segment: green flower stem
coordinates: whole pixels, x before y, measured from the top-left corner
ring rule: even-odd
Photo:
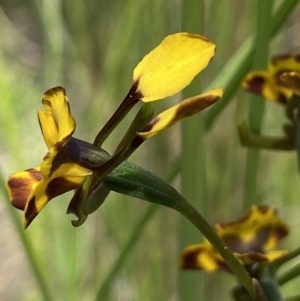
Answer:
[[[269,41],[271,37],[271,17],[273,5],[273,0],[265,1],[257,0],[257,17],[255,46],[253,53],[253,68],[256,70],[264,70],[267,68],[268,56]],[[249,208],[255,201],[256,197],[259,160],[260,151],[257,149],[253,149],[249,148],[247,154],[247,165],[246,170],[244,204],[245,208]],[[264,113],[265,107],[265,102],[261,96],[253,95],[250,100],[249,111],[249,118],[250,130],[256,134],[260,133]]]
[[[278,277],[278,282],[281,286],[282,285],[292,280],[300,275],[300,263],[299,263],[293,267],[285,273],[282,275]]]
[[[24,248],[28,260],[37,284],[38,285],[42,300],[47,301],[51,301],[53,300],[51,296],[44,277],[36,256],[35,252],[31,243],[27,236],[20,219],[19,215],[16,210],[11,204],[10,202],[5,202],[12,218],[13,219],[13,223],[17,229],[17,232]],[[0,172],[0,191],[6,191],[5,181],[3,178],[2,172]],[[9,198],[4,198],[7,199]]]
[[[100,131],[97,135],[94,141],[94,144],[100,148],[105,140],[115,128],[122,120],[134,106],[134,105],[138,103],[140,95],[139,94],[136,90],[137,86],[134,84],[133,85],[125,98],[117,109],[112,116],[105,125]]]
[[[215,120],[228,104],[239,87],[242,80],[249,71],[252,65],[252,58],[254,50],[256,46],[254,38],[249,38],[236,52],[224,67],[216,78],[211,84],[209,88],[222,85],[226,87],[222,100],[215,104],[207,113],[205,126],[206,130],[210,130],[213,125]],[[283,1],[276,11],[273,15],[271,21],[271,36],[274,37],[277,33],[287,18],[299,2],[299,0],[290,0],[288,1]],[[268,1],[259,1],[262,2],[270,2]]]
[[[253,296],[252,283],[252,279],[238,260],[227,247],[214,230],[197,210],[181,195],[170,185],[159,178],[155,175],[137,165],[125,161],[104,178],[103,181],[104,185],[109,189],[119,193],[129,195],[144,200],[171,208],[179,212],[192,222],[210,242],[224,259],[229,267],[247,290],[251,296]]]
[[[190,200],[192,200],[194,206],[200,211],[204,213],[206,204],[199,200],[206,199],[206,166],[205,154],[206,148],[204,126],[204,114],[200,113],[181,122],[181,192]],[[204,0],[186,0],[182,2],[182,21],[181,30],[185,32],[205,33],[204,24],[205,24],[203,16],[205,15],[206,9]],[[185,300],[194,301],[205,298],[206,293],[205,276],[201,274],[197,275],[180,271],[178,274],[178,291],[180,300]],[[181,250],[191,243],[201,239],[197,230],[189,223],[185,219],[181,219],[178,224],[179,248]],[[183,99],[200,93],[202,84],[199,76],[194,79],[192,84],[187,87],[182,93]]]

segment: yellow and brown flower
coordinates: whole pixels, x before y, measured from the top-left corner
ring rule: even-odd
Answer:
[[[9,177],[7,184],[10,200],[15,207],[24,211],[24,224],[26,228],[48,202],[53,198],[68,191],[78,188],[86,175],[92,174],[91,170],[76,163],[76,156],[78,156],[78,150],[85,142],[72,138],[75,128],[75,121],[71,114],[68,100],[65,93],[65,89],[61,87],[56,87],[45,92],[42,101],[46,111],[38,111],[38,116],[40,125],[45,142],[48,148],[48,152],[41,163],[38,167],[15,173]]]
[[[244,79],[242,83],[243,88],[249,91],[260,95],[269,100],[275,101],[286,105],[287,100],[292,96],[293,92],[290,86],[282,79],[281,75],[286,72],[300,72],[300,55],[287,55],[280,55],[273,57],[269,64],[267,71],[255,71],[248,74]]]
[[[285,255],[288,251],[278,250],[273,250],[277,243],[288,234],[288,227],[286,223],[279,218],[275,209],[265,205],[255,205],[244,215],[235,221],[216,224],[214,227],[219,236],[221,237],[228,247],[240,261],[243,265],[250,265],[259,262],[263,262],[267,261],[271,262]],[[202,244],[191,245],[184,250],[181,255],[179,261],[181,268],[186,269],[198,269],[208,271],[229,270],[224,260],[208,241],[205,239]]]

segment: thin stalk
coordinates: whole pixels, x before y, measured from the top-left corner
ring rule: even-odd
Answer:
[[[253,66],[254,70],[265,70],[267,67],[268,57],[269,41],[271,37],[271,17],[273,5],[273,0],[265,1],[257,0],[257,12],[256,33],[255,44],[256,46],[253,52]],[[259,165],[259,160],[260,150],[256,149],[248,149],[247,156],[247,164],[246,171],[244,203],[245,208],[249,208],[255,201],[257,188],[257,184]],[[250,100],[249,111],[249,120],[250,130],[256,134],[259,134],[261,129],[263,117],[265,109],[265,101],[261,96],[253,95]]]
[[[206,198],[206,185],[205,148],[205,139],[203,113],[184,120],[181,124],[181,188],[182,194],[186,196],[200,212],[204,212],[204,203],[198,201]],[[204,33],[204,26],[205,4],[203,0],[193,1],[195,0],[186,0],[182,2],[182,31]],[[197,275],[181,271],[179,273],[178,285],[180,300],[185,300],[194,301],[205,298],[205,279],[204,275]],[[200,240],[201,237],[194,227],[183,218],[179,223],[179,248],[181,250],[190,244]],[[189,87],[185,89],[183,93],[183,99],[193,95],[197,95],[201,90],[201,80],[198,76]]]
[[[236,52],[224,67],[216,78],[211,84],[210,87],[215,87],[223,84],[226,88],[222,100],[217,103],[210,109],[206,115],[205,129],[210,130],[214,124],[215,120],[228,104],[239,87],[242,80],[250,69],[252,65],[252,60],[253,52],[256,46],[254,38],[249,38]],[[273,15],[271,20],[271,37],[275,36],[287,18],[299,2],[299,0],[292,0],[288,1],[283,1],[276,11]],[[259,1],[262,2],[270,2],[268,1]]]
[[[278,283],[281,285],[283,285],[291,280],[292,280],[300,275],[300,263],[299,263],[293,267],[285,273],[282,275],[278,277]]]

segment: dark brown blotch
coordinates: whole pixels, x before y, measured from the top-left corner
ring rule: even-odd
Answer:
[[[201,250],[192,250],[194,251],[189,251],[189,252],[182,255],[181,268],[186,269],[199,269],[199,268],[197,260],[197,256],[201,253]]]
[[[201,97],[201,102],[197,97],[189,99],[181,103],[178,107],[176,111],[176,115],[175,119],[178,120],[191,116],[200,111],[211,105],[220,99],[220,97],[215,95],[209,95]]]
[[[67,192],[78,188],[80,186],[76,183],[74,183],[70,181],[63,177],[59,177],[50,181],[50,182],[47,187],[45,192],[49,200],[49,201],[59,195],[63,194]]]
[[[28,207],[25,214],[26,225],[25,228],[26,228],[30,225],[33,220],[38,214],[39,213],[36,207],[35,201],[35,197],[33,197],[28,204]]]
[[[259,76],[254,76],[254,77],[248,80],[247,81],[247,90],[259,95],[262,95],[263,88],[265,84],[265,79],[263,77]]]
[[[278,54],[280,55],[273,56],[271,60],[271,61],[273,65],[277,65],[277,63],[281,61],[289,58],[293,56],[289,54]]]

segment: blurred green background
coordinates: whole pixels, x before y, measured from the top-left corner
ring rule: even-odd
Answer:
[[[185,12],[185,1],[107,0],[30,0],[0,0],[0,165],[2,178],[0,200],[0,300],[24,301],[47,300],[75,300],[157,301],[230,300],[229,288],[236,283],[233,276],[225,273],[207,274],[196,271],[179,271],[177,262],[182,246],[182,229],[190,227],[188,222],[176,212],[162,207],[154,207],[145,202],[112,193],[100,209],[79,228],[72,228],[71,217],[64,214],[73,193],[66,194],[51,202],[26,231],[21,228],[22,213],[11,206],[3,183],[11,173],[39,165],[47,151],[39,128],[36,111],[42,109],[41,98],[46,89],[59,85],[65,86],[77,125],[75,137],[91,142],[128,92],[132,79],[132,72],[137,63],[168,34],[184,30],[189,18],[199,21],[199,28],[194,28],[193,32],[206,36],[217,45],[217,53],[212,62],[190,89],[199,95],[222,72],[224,81],[234,69],[226,68],[228,62],[235,59],[239,47],[256,32],[256,1],[225,0],[189,1],[189,13]],[[235,219],[249,207],[245,195],[245,182],[247,150],[239,146],[236,128],[238,122],[247,117],[250,95],[239,88],[223,111],[214,119],[211,127],[207,130],[207,110],[196,117],[200,122],[199,129],[189,130],[191,137],[200,142],[200,146],[192,158],[197,169],[201,170],[201,191],[192,202],[197,205],[210,223]],[[262,151],[257,172],[257,188],[253,202],[274,205],[291,226],[291,234],[281,247],[289,249],[299,246],[299,179],[295,152]],[[145,143],[130,160],[165,178],[176,164],[178,155],[186,148],[179,124]],[[300,53],[300,9],[298,5],[270,43],[269,55],[280,53]],[[282,108],[268,101],[263,122],[263,133],[280,136],[282,124],[285,120]],[[110,152],[122,136],[123,131],[133,117],[132,113],[106,142],[105,147]],[[180,297],[180,287],[184,277],[199,285],[191,288],[190,297]],[[179,101],[181,96],[177,96],[155,104],[156,113]],[[200,242],[202,238],[195,229],[194,234],[186,233],[185,245]],[[141,232],[132,239],[134,244],[125,259],[121,256],[135,230]],[[283,286],[284,293],[291,295],[298,293],[297,282]],[[117,262],[117,271],[105,290],[102,285]],[[193,183],[195,176],[192,171],[184,173],[185,181]],[[179,174],[172,183],[180,190],[182,179]],[[147,211],[148,219],[142,226],[141,219]],[[274,11],[285,1],[274,2]],[[193,96],[189,90],[183,95]]]

